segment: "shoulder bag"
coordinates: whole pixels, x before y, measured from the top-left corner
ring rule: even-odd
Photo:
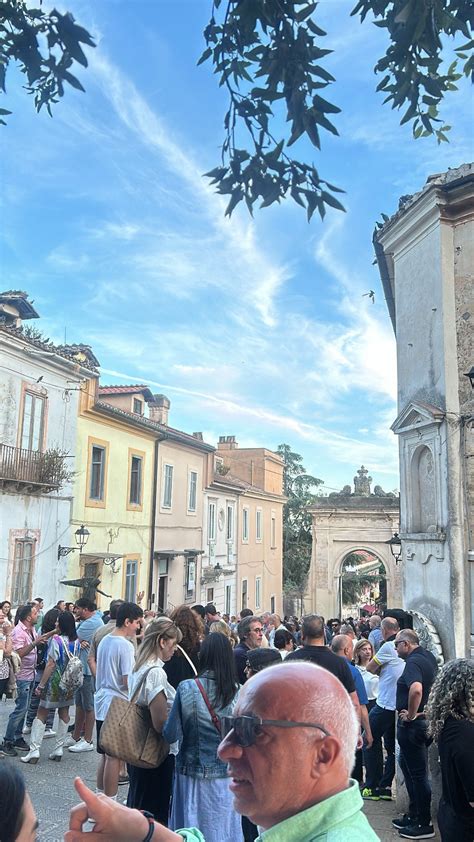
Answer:
[[[100,732],[100,746],[108,756],[119,758],[136,767],[150,769],[159,767],[169,754],[169,744],[154,728],[148,706],[137,705],[136,701],[150,671],[157,666],[152,666],[143,675],[130,701],[125,700],[121,697],[113,697],[108,711]]]
[[[200,678],[194,678],[195,681],[209,712],[214,726],[218,732],[221,737],[221,733],[220,720],[215,711],[199,679]]]

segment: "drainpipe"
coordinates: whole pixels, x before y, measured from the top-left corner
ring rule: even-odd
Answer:
[[[151,608],[151,604],[153,583],[154,561],[155,538],[156,518],[157,495],[158,485],[158,458],[159,442],[165,440],[166,436],[164,435],[160,438],[156,438],[154,445],[153,478],[152,495],[151,530],[150,550],[149,569],[147,595],[146,603],[149,610]]]

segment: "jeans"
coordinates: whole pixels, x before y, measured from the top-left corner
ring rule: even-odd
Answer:
[[[390,789],[395,773],[395,711],[385,709],[375,704],[368,715],[373,738],[373,743],[370,749],[364,749],[363,754],[366,771],[366,787],[373,789]],[[382,736],[387,754],[384,771],[382,741]]]
[[[29,706],[34,680],[17,680],[17,697],[15,703],[15,707],[9,717],[5,736],[5,742],[13,742],[22,737],[22,730],[26,714]]]
[[[426,826],[431,824],[431,789],[428,777],[427,758],[427,725],[425,719],[418,719],[406,724],[399,721],[397,728],[397,737],[400,749],[399,764],[403,774],[409,798],[409,814],[417,816],[420,825]]]

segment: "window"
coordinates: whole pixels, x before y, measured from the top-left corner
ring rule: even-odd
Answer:
[[[164,478],[163,493],[162,508],[171,508],[172,502],[173,471],[173,466],[165,463],[164,470]]]
[[[105,463],[106,452],[104,447],[97,445],[93,445],[91,453],[90,484],[89,496],[91,500],[103,501],[104,497]]]
[[[196,471],[189,471],[188,490],[188,512],[196,512],[197,498],[197,476],[198,476]]]
[[[249,508],[243,508],[242,517],[242,542],[248,542],[249,538]]]
[[[138,561],[135,559],[126,559],[125,580],[125,593],[124,598],[126,602],[136,602],[138,590],[138,584],[137,580],[138,576]]]
[[[30,600],[32,595],[31,592],[34,555],[34,542],[30,541],[16,540],[14,551],[14,560],[12,576],[12,581],[13,587],[11,600],[14,605],[20,605],[24,604]]]
[[[130,483],[129,504],[136,506],[141,506],[142,502],[142,473],[143,459],[139,456],[132,454],[130,464]]]
[[[136,414],[143,415],[143,404],[142,400],[135,398],[133,400],[133,412]]]
[[[207,594],[206,599],[208,603],[213,602],[214,598],[214,588],[210,587],[208,588],[207,589]]]
[[[256,609],[260,609],[261,605],[261,577],[256,577],[255,582],[255,607]]]
[[[274,614],[275,612],[275,596],[273,595],[270,600],[271,605],[270,608],[271,613]]]
[[[25,391],[24,398],[21,440],[21,448],[36,451],[42,450],[44,423],[45,398]]]
[[[243,579],[241,585],[241,610],[242,610],[248,607],[248,592],[247,588],[248,586],[247,579]]]
[[[256,509],[256,542],[262,542],[262,529],[263,513],[261,509]]]
[[[188,556],[186,562],[186,584],[185,582],[186,598],[189,599],[194,598],[195,587],[196,577],[196,556]]]
[[[225,613],[229,615],[231,614],[231,606],[232,586],[228,584],[225,587]]]
[[[276,517],[272,512],[271,523],[271,546],[272,548],[276,548]]]
[[[232,505],[227,505],[227,517],[226,540],[232,543],[234,534],[234,510]]]
[[[216,502],[209,502],[208,515],[208,541],[213,543],[216,539]]]

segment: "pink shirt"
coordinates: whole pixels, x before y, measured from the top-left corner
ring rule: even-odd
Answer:
[[[12,647],[16,651],[32,643],[38,636],[34,628],[30,629],[20,621],[14,628],[12,635]],[[35,676],[35,670],[37,658],[37,652],[36,647],[21,659],[21,667],[16,676],[17,681],[33,681]]]

